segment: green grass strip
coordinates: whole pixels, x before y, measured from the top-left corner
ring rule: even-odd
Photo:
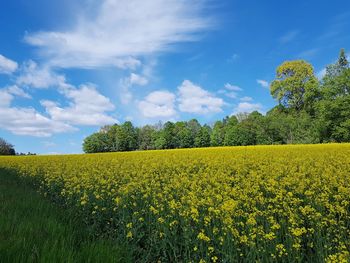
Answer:
[[[112,240],[97,238],[90,235],[86,227],[73,216],[70,211],[57,206],[53,204],[34,190],[32,186],[15,175],[0,170],[0,262],[4,263],[9,262],[94,262],[132,262],[130,253],[126,247],[119,244]]]

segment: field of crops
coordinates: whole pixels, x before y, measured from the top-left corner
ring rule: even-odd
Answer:
[[[292,262],[348,262],[350,249],[350,144],[331,144],[325,145],[275,146],[231,147],[83,155],[7,157],[0,157],[0,168],[15,169],[19,175],[31,179],[44,195],[61,205],[74,207],[77,216],[82,218],[96,235],[107,235],[129,243],[137,261],[157,262],[271,262],[275,261]]]

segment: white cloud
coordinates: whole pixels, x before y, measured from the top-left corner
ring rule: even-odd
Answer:
[[[10,86],[4,89],[7,91],[7,92],[13,95],[25,98],[30,99],[32,98],[30,94],[27,93],[22,89],[15,85],[11,85],[13,86]]]
[[[259,85],[260,85],[264,88],[268,88],[269,86],[269,85],[268,81],[259,79],[256,80]]]
[[[230,84],[231,83],[226,83],[225,86],[226,89],[232,91],[242,91],[242,90],[239,86]]]
[[[163,91],[159,90],[160,91],[156,91],[152,92],[146,96],[144,100],[143,100],[138,103],[138,107],[143,116],[149,118],[170,118],[175,116],[176,114],[175,105],[175,95],[172,93],[167,91]]]
[[[17,78],[15,80],[17,84],[0,89],[0,128],[8,130],[15,134],[43,137],[47,137],[57,133],[61,133],[78,130],[72,125],[94,125],[98,126],[117,122],[114,118],[105,113],[116,109],[109,99],[100,94],[94,86],[88,85],[77,88],[65,82],[65,77],[52,72],[49,67],[41,67],[32,61],[28,61],[22,67]],[[32,107],[15,107],[10,105],[16,96],[26,98],[32,97],[17,85],[39,88],[47,88],[52,86],[56,86],[58,91],[68,100],[68,107],[59,107],[56,102],[46,100],[40,101],[47,111],[49,117],[42,114]],[[142,79],[134,77],[134,80],[141,84]]]
[[[0,108],[3,107],[8,107],[11,103],[13,99],[13,96],[5,89],[1,89],[0,92]]]
[[[18,66],[17,62],[16,62],[12,60],[7,58],[0,54],[0,73],[5,74],[11,74],[17,70]]]
[[[71,126],[62,122],[57,122],[50,119],[42,115],[32,108],[24,108],[10,107],[13,97],[7,90],[0,90],[0,128],[7,130],[15,134],[20,135],[28,135],[32,136],[45,137],[50,136],[54,133],[61,133],[76,130]]]
[[[0,128],[8,130],[18,135],[27,135],[41,137],[46,137],[50,136],[54,133],[62,133],[76,130],[73,127],[62,122],[57,122],[50,119],[42,115],[33,109],[31,108],[14,108],[0,108]]]
[[[121,103],[125,105],[131,103],[129,102],[133,99],[133,95],[129,88],[129,86],[124,83],[122,79],[121,82],[121,92],[120,97]]]
[[[131,73],[129,77],[123,78],[120,80],[119,85],[121,89],[121,93],[120,97],[122,104],[127,104],[132,100],[133,96],[133,95],[130,89],[133,85],[144,86],[148,84],[148,79],[145,77],[135,73]]]
[[[235,92],[226,92],[225,95],[226,96],[232,99],[236,99],[238,96],[239,95]]]
[[[0,107],[4,108],[9,107],[11,103],[14,98],[14,96],[17,96],[27,98],[31,98],[31,96],[30,95],[26,93],[21,89],[16,86],[11,86],[1,89],[0,90]]]
[[[253,101],[253,98],[249,97],[250,96],[246,96],[241,98],[240,97],[240,101],[245,102],[249,102]]]
[[[121,69],[131,69],[133,70],[137,68],[142,65],[141,61],[132,57],[125,57],[127,58],[120,59],[116,59],[113,64],[114,65]]]
[[[86,12],[87,8],[83,8],[81,12],[77,14],[77,22],[73,27],[63,31],[38,32],[24,36],[26,42],[39,48],[40,53],[47,58],[51,65],[67,68],[71,67],[86,68],[92,68],[112,65],[126,67],[134,67],[138,65],[136,57],[147,55],[168,50],[174,43],[197,40],[199,32],[212,26],[211,20],[202,14],[207,1],[203,0],[192,2],[184,0],[131,0],[127,1],[113,0],[105,0],[101,1],[93,0],[88,2],[95,6],[93,14]]]
[[[232,99],[237,99],[238,97],[238,92],[243,90],[241,89],[243,88],[238,87],[240,86],[229,84],[231,83],[227,83],[224,85],[224,89],[222,89],[218,90],[218,94],[222,94]]]
[[[131,73],[130,78],[130,84],[132,85],[136,85],[143,86],[148,84],[148,79],[144,77],[134,73]]]
[[[263,107],[260,103],[241,102],[240,102],[235,109],[233,114],[242,113],[249,113],[255,111],[261,111]]]
[[[216,97],[208,91],[203,89],[199,86],[194,84],[189,80],[185,80],[182,85],[178,87],[179,93],[179,107],[180,111],[184,112],[200,114],[214,113],[221,112],[223,107],[225,103],[224,103],[223,99]]]
[[[102,95],[93,86],[83,85],[78,89],[71,87],[62,88],[61,91],[66,98],[70,100],[68,107],[60,107],[56,102],[45,100],[41,101],[41,103],[45,108],[47,113],[51,116],[52,120],[65,122],[74,125],[83,125],[100,126],[117,122],[118,121],[105,113],[114,110],[115,106],[111,103],[109,99]]]
[[[25,63],[21,69],[21,73],[17,78],[16,83],[21,86],[27,86],[35,88],[43,89],[48,88],[52,86],[58,86],[66,81],[63,75],[58,75],[51,71],[50,67],[40,67],[33,61],[29,61]]]

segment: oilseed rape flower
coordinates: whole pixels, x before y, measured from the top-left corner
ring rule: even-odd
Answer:
[[[13,171],[34,185],[45,196],[59,205],[64,205],[76,210],[76,216],[81,218],[98,234],[120,239],[138,248],[135,256],[139,261],[150,262],[334,262],[350,262],[350,144],[328,144],[324,145],[305,145],[226,147],[97,154],[52,156],[0,157],[0,168]]]

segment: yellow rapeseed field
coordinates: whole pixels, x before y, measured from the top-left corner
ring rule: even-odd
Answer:
[[[107,234],[128,242],[140,261],[189,262],[348,262],[350,249],[350,143],[320,145],[229,147],[99,154],[52,156],[0,157],[0,168],[15,169],[20,176],[33,179],[42,193],[58,203],[76,208],[77,212],[97,234]]]

